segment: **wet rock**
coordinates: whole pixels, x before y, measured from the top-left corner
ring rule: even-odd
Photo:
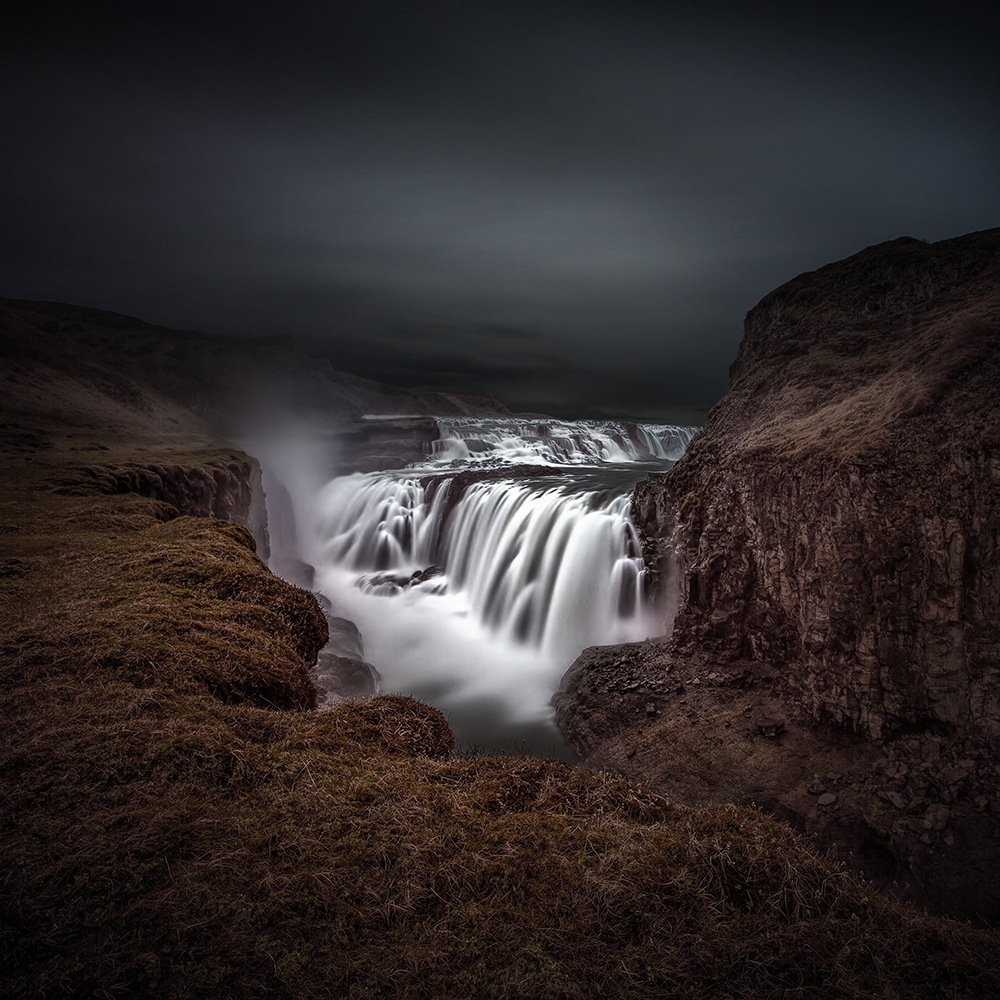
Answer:
[[[361,634],[355,623],[347,619],[328,616],[328,620],[330,636],[326,649],[337,655],[358,660],[364,660],[364,646]]]
[[[338,655],[328,651],[321,651],[314,672],[315,682],[318,689],[322,689],[323,694],[318,707],[323,708],[344,701],[362,700],[378,695],[381,677],[375,667],[363,660]]]
[[[394,573],[389,571],[360,575],[354,583],[360,589],[368,593],[378,596],[390,596],[443,576],[443,568],[439,566],[432,566],[407,574]],[[441,585],[445,585],[442,578]]]
[[[346,701],[356,701],[368,699],[380,693],[381,676],[376,668],[364,659],[364,646],[361,634],[354,622],[326,613],[330,639],[319,652],[316,663],[311,670],[311,675],[318,692],[317,707],[321,709],[331,708]]]

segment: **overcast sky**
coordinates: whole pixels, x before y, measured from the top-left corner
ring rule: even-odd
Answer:
[[[574,416],[617,415],[696,422],[724,393],[747,309],[784,280],[901,234],[934,241],[1000,225],[1000,16],[962,3],[688,3],[569,0],[371,0],[367,1],[132,3],[27,4],[6,16],[0,46],[0,294],[94,305],[181,328],[255,335],[286,333],[339,368],[403,385],[452,384],[488,388],[513,407]]]

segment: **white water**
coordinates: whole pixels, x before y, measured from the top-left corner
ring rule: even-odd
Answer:
[[[443,437],[423,467],[336,478],[319,491],[314,507],[309,558],[317,568],[317,587],[330,598],[337,613],[356,622],[364,636],[367,658],[381,671],[383,690],[415,694],[445,711],[460,743],[492,748],[527,742],[535,752],[567,755],[551,720],[550,698],[565,670],[585,646],[641,639],[659,631],[654,615],[643,599],[642,566],[637,540],[628,516],[630,487],[651,470],[669,468],[693,433],[694,429],[558,422],[438,418]],[[473,482],[457,500],[455,475],[465,469],[496,468],[513,464],[559,467],[559,474]]]
[[[442,440],[435,442],[435,460],[440,461],[456,460],[462,463],[583,465],[663,459],[673,462],[680,457],[697,428],[668,425],[633,424],[617,421],[565,421],[543,419],[449,417],[437,418]]]

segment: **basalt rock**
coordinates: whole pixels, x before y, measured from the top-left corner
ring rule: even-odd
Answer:
[[[380,693],[379,682],[381,678],[377,670],[364,660],[346,657],[325,650],[320,652],[316,665],[313,669],[313,676],[318,692],[317,707],[321,709],[332,707],[345,701],[361,700],[373,697]]]
[[[327,615],[329,630],[329,640],[326,648],[340,656],[361,660],[365,656],[363,640],[360,631],[354,622],[344,618],[329,615],[329,603],[323,595],[316,596]]]
[[[311,674],[317,689],[317,708],[329,709],[348,701],[364,700],[380,694],[381,675],[375,667],[364,659],[364,648],[362,636],[355,623],[347,619],[330,615],[330,602],[322,595],[316,596],[326,615],[330,639],[319,653]]]
[[[909,238],[892,241],[794,279],[764,298],[747,316],[744,339],[730,373],[730,390],[674,468],[637,486],[631,508],[670,639],[654,647],[629,647],[584,657],[568,672],[556,700],[558,724],[590,764],[619,768],[686,802],[745,799],[749,781],[754,799],[835,844],[868,844],[886,853],[915,893],[931,906],[979,919],[1000,919],[996,748],[1000,739],[1000,229],[929,245]],[[871,783],[871,769],[883,748],[910,760],[905,788]],[[751,780],[735,730],[756,744],[796,749],[758,767]],[[823,780],[837,799],[821,807],[806,786],[829,771],[854,775],[848,788]],[[607,664],[638,659],[642,667],[634,690],[617,692]],[[932,752],[973,763],[966,778],[928,763]],[[650,717],[666,728],[643,735],[646,750],[626,756],[639,726]],[[657,717],[642,710],[658,691]],[[741,728],[726,714],[738,702]],[[782,722],[762,730],[755,717]]]
[[[443,567],[432,565],[421,570],[417,570],[409,574],[386,571],[362,575],[357,578],[354,584],[367,593],[379,596],[389,596],[396,595],[404,591],[432,580],[441,580],[444,572]]]

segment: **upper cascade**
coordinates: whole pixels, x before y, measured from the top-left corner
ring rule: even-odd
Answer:
[[[679,459],[698,428],[661,424],[640,424],[624,421],[564,421],[553,418],[529,418],[451,417],[437,416],[440,439],[433,442],[429,463],[435,465],[503,465],[520,464],[575,465]]]

